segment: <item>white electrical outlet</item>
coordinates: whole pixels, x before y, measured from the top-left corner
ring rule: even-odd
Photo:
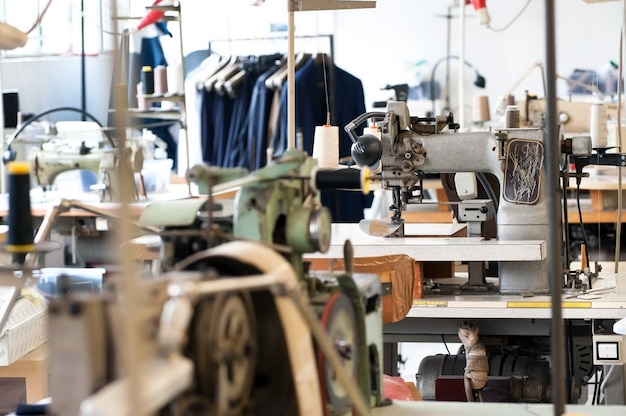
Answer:
[[[593,335],[593,351],[594,357],[593,361],[594,365],[622,365],[626,363],[626,345],[623,335]]]

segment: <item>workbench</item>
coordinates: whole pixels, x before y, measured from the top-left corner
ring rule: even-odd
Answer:
[[[458,290],[446,291],[445,287],[456,288],[467,281],[467,274],[459,273],[451,278],[429,279],[429,287],[439,286],[445,289],[438,293],[425,286],[422,299],[414,299],[413,304],[405,319],[384,326],[384,341],[388,343],[407,342],[440,342],[444,339],[458,343],[458,326],[464,320],[471,319],[473,323],[479,326],[482,335],[511,335],[550,336],[551,300],[549,295],[524,296],[513,294],[502,295],[497,292],[498,278],[486,278],[489,282],[494,284],[494,289],[488,292],[462,292]],[[484,241],[478,238],[444,236],[439,238],[433,235],[454,235],[463,224],[406,224],[407,235],[418,234],[423,237],[386,238],[370,236],[359,229],[358,224],[333,224],[331,244],[327,253],[306,254],[305,258],[342,258],[345,241],[350,239],[355,257],[363,257],[400,254],[406,254],[421,262],[500,261],[537,261],[545,259],[547,255],[545,241]],[[590,319],[618,319],[626,317],[626,272],[613,273],[613,263],[603,263],[603,270],[594,282],[593,289],[610,288],[596,299],[583,299],[567,294],[563,295],[563,320]]]
[[[420,401],[414,402],[404,402],[396,401],[392,406],[375,408],[372,412],[372,416],[457,416],[461,415],[484,416],[550,416],[554,415],[554,407],[550,404],[499,403],[477,403]],[[565,405],[566,416],[623,416],[626,410],[623,406],[599,406]]]
[[[476,261],[538,261],[546,258],[546,241],[515,241],[485,240],[479,237],[454,237],[458,232],[467,226],[463,224],[420,224],[405,224],[405,235],[418,237],[388,238],[372,236],[361,231],[358,224],[341,223],[332,225],[330,249],[325,253],[314,253],[306,254],[305,258],[343,258],[343,247],[346,240],[351,240],[355,257],[363,257],[396,254],[406,254],[412,257],[417,261],[455,261],[459,260]]]
[[[616,203],[618,183],[616,175],[598,175],[594,174],[589,177],[583,179],[579,188],[583,193],[581,200],[582,219],[584,223],[596,224],[601,223],[616,223],[618,215],[616,208]],[[439,223],[452,222],[453,216],[446,194],[439,179],[428,179],[423,181],[424,190],[435,192],[437,204],[432,204],[421,206],[409,206],[407,211],[402,214],[405,221],[412,223]],[[570,224],[580,224],[580,217],[577,211],[576,204],[572,191],[576,188],[575,180],[570,178],[570,196],[568,204],[568,220]],[[626,179],[622,185],[622,191],[626,191]]]
[[[371,236],[362,231],[357,224],[333,224],[330,248],[326,253],[308,253],[304,258],[342,258],[345,241],[350,240],[355,257],[364,257],[399,254],[406,254],[421,262],[490,261],[535,261],[544,260],[547,254],[545,241],[534,240],[514,241],[484,240],[479,237],[453,237],[466,225],[462,224],[405,224],[405,232],[413,237],[391,238]],[[497,292],[497,279],[487,279],[493,282],[496,288],[490,293],[439,294],[426,292],[423,299],[416,299],[406,319],[419,318],[419,322],[405,322],[401,325],[388,326],[388,330],[406,325],[413,331],[427,318],[462,318],[499,319],[550,319],[550,295],[538,295],[526,297],[519,295],[501,295]],[[616,287],[596,299],[567,298],[569,295],[563,294],[563,319],[618,319],[626,316],[626,270],[613,274],[613,263],[602,263],[603,270],[593,284],[593,289]],[[462,274],[451,278],[438,279],[435,283],[460,285],[466,277]]]
[[[108,212],[112,214],[120,214],[121,204],[117,202],[101,202],[99,196],[95,193],[90,193],[78,192],[74,193],[54,191],[48,191],[44,192],[41,188],[33,188],[30,193],[31,207],[31,215],[36,218],[44,217],[49,210],[62,199],[75,200],[85,204],[90,205]],[[169,192],[149,193],[147,197],[140,197],[135,201],[130,202],[127,207],[129,216],[136,218],[140,216],[146,206],[154,202],[178,199],[189,197],[189,193],[187,185],[179,184],[170,184]],[[82,209],[73,208],[68,211],[61,214],[61,216],[72,217],[81,216],[97,216]],[[8,214],[8,194],[0,194],[0,217],[6,217]]]

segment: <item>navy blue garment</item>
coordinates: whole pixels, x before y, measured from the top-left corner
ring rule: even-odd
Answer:
[[[147,65],[153,68],[161,65],[163,66],[167,66],[167,61],[158,36],[153,37],[145,37],[141,39],[141,57],[142,65]],[[160,36],[165,35],[172,37],[172,33],[167,28],[167,22],[158,22],[154,24]]]
[[[248,124],[248,114],[251,91],[252,90],[250,86],[253,75],[246,73],[243,80],[237,87],[237,92],[233,102],[232,112],[225,150],[224,158],[221,165],[223,167],[247,167],[248,158],[246,151],[246,142],[243,136],[247,136]]]
[[[326,91],[324,79],[324,65],[315,63],[315,59],[310,59],[295,73],[295,125],[296,131],[301,130],[303,135],[303,148],[310,156],[312,153],[315,127],[327,123]],[[350,156],[351,140],[343,127],[366,111],[362,82],[357,78],[333,64],[327,62],[329,99],[331,116],[331,124],[339,126],[339,158]],[[353,191],[322,191],[321,196],[322,204],[329,208],[334,222],[357,222],[364,218],[363,209],[371,206],[373,196],[364,196],[361,192]],[[280,124],[277,129],[277,133],[273,139],[272,144],[275,150],[275,155],[280,155],[287,147],[287,89],[285,85],[282,90]],[[355,131],[359,135],[363,133],[360,125]]]
[[[233,104],[234,100],[226,95],[222,96],[213,91],[205,91],[202,101],[202,140],[204,157],[203,160],[211,165],[218,166],[224,166],[224,162],[226,151],[226,146],[231,119],[233,111]]]
[[[268,142],[268,120],[273,96],[273,92],[266,87],[265,82],[279,67],[279,65],[275,65],[257,77],[253,90],[250,102],[249,115],[249,122],[247,139],[249,159],[249,170],[256,170],[266,165],[267,161],[266,149]]]
[[[251,168],[250,160],[252,160],[248,141],[250,120],[257,120],[258,114],[250,114],[253,91],[260,74],[264,74],[271,67],[276,67],[276,61],[281,55],[272,55],[241,57],[238,62],[245,74],[242,80],[235,88],[235,96],[221,95],[216,92],[205,92],[202,98],[201,139],[203,154],[203,161],[212,165],[224,167],[242,167]]]
[[[214,125],[215,120],[214,116],[215,101],[214,103],[215,94],[204,89],[199,93],[203,95],[200,101],[200,130],[201,138],[202,160],[209,165],[215,165],[217,158],[213,149]]]
[[[160,41],[158,37],[152,38],[142,38],[141,43],[141,61],[144,66],[150,66],[154,68],[161,65],[167,66],[167,61],[164,54]]]

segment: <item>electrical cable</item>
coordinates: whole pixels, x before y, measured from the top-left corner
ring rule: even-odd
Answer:
[[[48,0],[48,2],[36,20],[31,27],[26,33],[27,35],[29,34],[36,28],[40,25],[43,18],[51,5],[52,1],[53,0]]]
[[[441,338],[448,355],[451,355],[450,351],[447,344],[445,340],[445,338],[443,334],[441,334]]]
[[[563,216],[563,228],[564,250],[563,254],[564,258],[564,266],[568,270],[571,262],[570,234],[569,230],[568,209],[568,197],[569,177],[567,172],[568,166],[566,162],[561,168],[561,172],[562,184],[561,189]]]
[[[126,32],[118,32],[110,30],[105,29],[103,26],[96,22],[85,14],[84,12],[80,11],[79,12],[83,18],[101,32],[101,33],[113,36],[124,36]]]
[[[499,200],[493,188],[487,179],[484,173],[480,172],[477,172],[476,175],[477,178],[483,187],[489,199],[492,200],[494,207],[494,217],[497,212],[499,207]]]
[[[443,62],[452,59],[460,60],[459,56],[453,55],[448,55],[444,57],[439,59],[433,66],[431,73],[429,84],[429,94],[431,99],[432,105],[432,112],[434,117],[436,112],[434,88],[435,88],[435,77],[436,71],[439,65]],[[478,71],[475,67],[465,60],[464,59],[463,64],[467,66],[475,72],[476,77],[474,83],[477,87],[484,88],[486,83],[485,79]]]
[[[55,112],[66,111],[72,111],[77,112],[83,114],[87,117],[94,121],[100,127],[104,133],[111,147],[115,148],[116,146],[113,140],[108,133],[104,128],[103,124],[95,117],[91,114],[86,111],[73,107],[59,107],[46,110],[33,116],[21,125],[7,141],[6,143],[7,151],[10,151],[13,143],[14,142],[19,140],[19,135],[28,125],[42,117]]]
[[[510,22],[503,27],[501,28],[494,28],[488,25],[487,28],[493,31],[497,32],[501,32],[507,30],[512,24],[516,22],[526,9],[528,7],[532,0],[528,0],[527,2],[522,8],[514,17]]]
[[[617,209],[616,232],[616,236],[614,260],[614,273],[618,273],[621,247],[622,210],[623,204],[622,192],[617,192]],[[619,58],[618,93],[618,97],[621,97],[622,93],[623,73],[622,67],[623,63],[623,39],[626,34],[624,29],[626,22],[623,22],[620,34],[619,49]],[[619,149],[620,153],[622,150],[622,140],[621,117],[622,102],[621,98],[618,98],[617,109],[617,133]],[[618,165],[618,190],[622,190],[622,166]],[[623,7],[626,14],[626,0]]]
[[[597,405],[599,404],[600,394],[599,389],[601,382],[601,378],[603,374],[603,367],[599,366],[595,366],[595,372],[594,376],[595,380],[594,383],[594,387],[592,395],[592,405]]]
[[[576,192],[576,199],[579,218],[579,223],[581,227],[583,237],[583,241],[585,245],[588,249],[584,253],[586,258],[585,259],[588,265],[590,265],[589,256],[589,250],[590,248],[582,217],[582,212],[580,202],[580,185],[581,184],[577,183]],[[592,289],[591,284],[591,279],[589,279],[589,289]]]

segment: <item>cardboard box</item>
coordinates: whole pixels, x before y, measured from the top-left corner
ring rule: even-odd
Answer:
[[[415,262],[412,257],[402,254],[389,255],[355,258],[353,262],[354,271],[358,273],[368,273],[377,274],[383,284],[391,283],[391,291],[386,293],[383,287],[383,298],[382,313],[383,323],[392,323],[404,319],[409,312],[416,294],[421,298],[421,288],[422,284],[421,279],[422,266]],[[310,270],[340,271],[345,270],[344,259],[321,259],[310,259]],[[415,285],[420,286],[416,292]]]
[[[11,309],[5,325],[0,332],[0,366],[6,366],[18,360],[44,343],[48,338],[48,327],[47,300],[42,296],[37,293],[30,291],[23,291],[21,298],[17,300]]]

